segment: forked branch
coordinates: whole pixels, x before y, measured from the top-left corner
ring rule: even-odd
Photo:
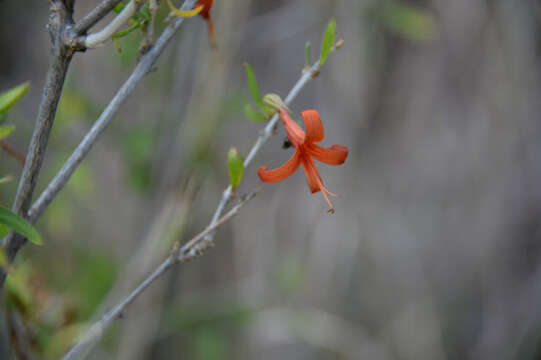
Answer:
[[[78,341],[62,359],[66,360],[84,358],[86,355],[101,337],[105,331],[117,317],[121,315],[125,308],[129,305],[155,281],[176,264],[185,262],[190,260],[201,253],[202,249],[195,253],[185,250],[195,248],[207,234],[213,231],[236,215],[242,207],[256,195],[256,190],[245,197],[221,218],[212,225],[210,225],[203,231],[190,240],[181,250],[176,249],[145,279],[127,296],[120,302],[104,315],[86,331]]]

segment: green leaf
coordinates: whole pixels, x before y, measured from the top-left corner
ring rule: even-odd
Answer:
[[[128,28],[124,30],[120,31],[116,33],[112,36],[112,39],[117,39],[125,36],[129,34],[142,26],[142,24],[138,22],[136,22]]]
[[[122,3],[117,4],[113,9],[113,13],[114,11],[117,15],[118,14],[124,9],[125,5]]]
[[[6,111],[14,105],[25,95],[28,90],[30,86],[30,82],[26,82],[4,92],[0,93],[0,115]]]
[[[6,268],[7,267],[9,263],[8,258],[5,252],[3,247],[0,247],[0,265],[2,268]]]
[[[434,39],[437,34],[436,22],[432,14],[428,12],[411,6],[396,2],[392,2],[386,7],[384,13],[384,23],[392,32],[409,40],[420,42],[426,42]]]
[[[305,65],[306,67],[310,67],[311,65],[311,58],[310,54],[311,50],[311,44],[308,40],[305,45]]]
[[[262,99],[259,91],[255,75],[251,66],[247,63],[245,63],[247,77],[251,95],[254,101],[258,107],[261,107],[262,103]]]
[[[230,182],[233,189],[235,189],[240,183],[243,177],[244,169],[244,164],[242,156],[236,148],[231,148],[228,153],[228,169],[230,178]]]
[[[8,234],[10,230],[8,227],[0,223],[0,238],[2,238]]]
[[[147,3],[136,13],[138,20],[150,22],[151,20],[151,15],[149,9],[150,4],[149,2],[145,2]]]
[[[11,125],[9,126],[0,126],[0,140],[2,140],[8,136],[15,130],[15,126]]]
[[[320,65],[323,65],[326,61],[328,57],[331,52],[335,39],[336,25],[336,21],[333,17],[327,26],[322,40],[320,60]]]
[[[5,286],[6,288],[6,303],[8,306],[17,308],[20,311],[24,312],[28,311],[31,307],[32,303],[32,295],[26,277],[20,276],[18,271],[16,277],[12,274],[7,277]]]
[[[5,225],[10,229],[26,237],[33,243],[37,245],[41,245],[42,241],[41,237],[34,227],[24,219],[10,211],[10,210],[4,207],[0,206],[0,223]]]
[[[14,179],[13,175],[9,174],[0,178],[0,184],[6,183],[12,181]],[[1,229],[0,231],[0,237],[3,237],[3,235],[1,235]],[[0,225],[1,227],[1,223]]]
[[[262,113],[254,110],[250,104],[246,104],[244,108],[244,111],[247,118],[254,122],[265,122],[268,120],[266,116]]]

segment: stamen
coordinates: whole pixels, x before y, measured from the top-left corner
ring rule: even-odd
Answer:
[[[328,211],[328,213],[333,214],[334,212],[334,208],[327,195],[327,194],[333,197],[337,197],[337,195],[332,193],[325,188],[319,176],[318,177],[317,175],[316,180],[323,195],[330,208]],[[313,168],[317,171],[317,167],[316,169],[315,166]]]
[[[330,208],[329,209],[327,212],[331,214],[335,213],[334,212],[334,208],[328,197],[326,193],[329,192],[324,188],[322,186],[321,191],[324,197]]]
[[[335,213],[334,212],[334,208],[327,195],[329,195],[333,197],[337,197],[337,195],[331,192],[325,188],[323,184],[320,176],[316,166],[315,165],[313,161],[308,161],[308,165],[310,169],[310,171],[314,173],[317,185],[318,185],[320,190],[324,197],[330,208],[327,212],[331,214]]]

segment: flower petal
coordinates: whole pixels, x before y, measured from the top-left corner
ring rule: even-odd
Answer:
[[[310,155],[317,160],[330,165],[339,165],[344,163],[348,155],[348,148],[344,146],[336,144],[331,146],[327,148],[322,147],[315,144],[306,144],[305,147],[309,155]]]
[[[305,140],[306,143],[319,142],[323,140],[324,136],[324,130],[320,116],[317,111],[313,110],[306,110],[301,112],[301,116],[302,116],[304,120],[306,133]]]
[[[204,5],[200,5],[198,4],[191,10],[186,11],[175,8],[173,4],[172,5],[171,0],[166,0],[169,7],[172,12],[178,16],[184,18],[194,17],[203,11],[205,7]]]
[[[322,180],[313,160],[308,156],[303,156],[301,159],[301,163],[303,167],[308,185],[310,189],[311,193],[315,193],[321,190]]]
[[[258,169],[258,175],[263,182],[278,182],[286,178],[295,172],[295,170],[300,166],[301,160],[300,152],[296,151],[294,155],[285,163],[281,166],[277,168],[269,171],[267,166],[263,166]]]
[[[292,144],[295,148],[304,143],[305,139],[305,133],[302,129],[296,122],[292,120],[287,110],[283,109],[279,109],[279,113],[282,120],[288,137]]]
[[[204,8],[202,12],[200,13],[201,17],[208,21],[211,20],[210,13],[210,11],[213,5],[213,0],[201,0],[194,6],[196,7],[202,5]]]

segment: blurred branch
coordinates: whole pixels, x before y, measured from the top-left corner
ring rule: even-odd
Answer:
[[[276,307],[266,309],[255,314],[252,327],[248,330],[256,339],[256,341],[274,344],[293,339],[299,339],[318,348],[324,348],[334,353],[339,354],[338,358],[351,359],[359,358],[382,359],[392,359],[390,352],[384,343],[372,337],[366,329],[355,323],[318,308],[305,307],[301,309],[297,308]],[[269,333],[268,329],[276,329]]]
[[[163,51],[184,20],[183,18],[176,18],[172,23],[168,25],[157,40],[154,46],[142,58],[130,76],[122,86],[83,139],[60,170],[39,197],[28,212],[28,217],[31,221],[35,221],[67,182],[74,171],[86,156],[98,139],[101,134],[119,111],[120,107],[147,73],[151,70],[152,66]],[[184,9],[193,7],[195,0],[186,0],[183,5]]]
[[[105,27],[97,33],[90,34],[85,37],[83,41],[83,46],[86,48],[93,48],[98,46],[112,37],[116,33],[117,33],[122,26],[136,13],[138,9],[142,4],[146,2],[141,0],[131,0],[113,20]]]
[[[145,36],[143,44],[141,45],[144,50],[145,51],[152,46],[153,42],[157,11],[159,10],[160,4],[160,0],[149,0],[149,11],[151,15],[151,19],[147,27],[146,36]]]
[[[80,35],[84,34],[87,30],[98,22],[104,17],[118,4],[123,0],[104,0],[90,12],[77,22],[74,26],[74,30],[76,34]]]
[[[14,212],[25,217],[31,202],[33,193],[41,167],[56,112],[57,107],[62,91],[65,78],[73,53],[72,49],[65,42],[64,36],[72,23],[73,5],[73,0],[51,0],[50,3],[48,28],[51,39],[51,52],[50,63],[34,129],[27,153],[25,162],[12,208]],[[9,259],[13,260],[20,247],[25,243],[26,239],[12,232],[2,241]],[[1,273],[0,278],[0,289],[5,281],[5,273]]]
[[[24,323],[19,314],[15,309],[10,311],[6,311],[6,322],[7,322],[10,334],[10,341],[12,349],[16,355],[17,359],[24,359],[29,360],[34,359],[30,351],[31,347],[28,338],[28,332]]]
[[[228,212],[221,218],[211,224],[203,231],[187,242],[181,249],[175,248],[169,256],[144,280],[127,296],[119,303],[109,311],[87,331],[62,359],[67,360],[81,358],[85,357],[95,343],[100,339],[104,332],[110,325],[114,319],[121,315],[125,308],[129,305],[157,279],[169,270],[173,265],[191,260],[212,244],[207,243],[205,247],[199,247],[197,252],[189,251],[196,247],[205,236],[235,216],[246,203],[255,197],[257,190],[246,196]]]
[[[250,164],[263,145],[271,136],[273,134],[279,120],[279,115],[276,113],[267,124],[248,154],[244,161],[244,168],[247,168]],[[290,91],[284,101],[286,105],[289,105],[296,97],[307,83],[318,75],[321,69],[320,60],[318,60],[309,68],[303,71],[302,75],[294,86]],[[218,220],[227,205],[231,199],[233,193],[231,184],[224,191],[220,202],[211,221],[211,225]],[[334,51],[342,46],[344,41],[341,38],[330,50]],[[205,238],[205,242],[212,242],[214,236],[214,232],[210,232]]]

